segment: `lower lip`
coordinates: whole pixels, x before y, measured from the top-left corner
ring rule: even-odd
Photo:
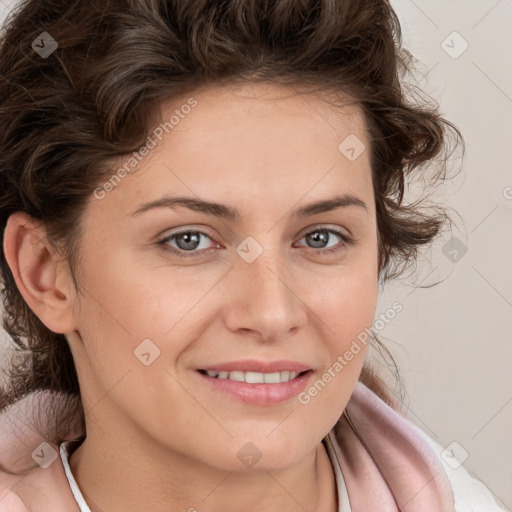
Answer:
[[[196,370],[196,373],[203,379],[206,384],[211,386],[218,391],[246,403],[268,406],[286,402],[300,393],[306,386],[312,377],[313,371],[309,370],[305,373],[288,382],[267,384],[265,383],[252,384],[228,379],[222,379],[211,377]]]

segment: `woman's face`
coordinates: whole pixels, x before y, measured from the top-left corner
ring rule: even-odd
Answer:
[[[366,351],[356,336],[372,324],[377,300],[377,228],[367,139],[361,113],[355,106],[337,110],[317,97],[296,94],[294,90],[262,85],[207,89],[162,106],[162,122],[172,121],[150,133],[147,146],[130,162],[126,156],[113,169],[132,169],[100,184],[84,212],[78,277],[82,294],[72,298],[76,332],[68,335],[79,374],[89,434],[100,431],[124,442],[137,440],[226,471],[243,471],[246,466],[268,471],[287,467],[312,452],[341,416],[360,373]],[[232,364],[228,379],[211,377],[199,371]],[[330,200],[336,196],[346,196],[345,206],[307,208]],[[310,371],[288,383],[274,381],[293,369]],[[233,379],[254,377],[269,383],[243,383]],[[189,199],[171,204],[176,197]]]

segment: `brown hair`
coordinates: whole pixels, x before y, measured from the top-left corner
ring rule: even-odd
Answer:
[[[42,221],[48,230],[48,241],[68,259],[77,290],[81,212],[96,187],[111,173],[108,163],[142,147],[160,103],[207,86],[240,82],[267,82],[353,98],[362,109],[370,136],[370,150],[379,237],[379,274],[382,282],[399,276],[417,257],[419,247],[431,243],[449,218],[441,207],[425,210],[420,203],[404,204],[406,182],[415,172],[425,178],[435,159],[439,164],[426,183],[434,184],[446,179],[447,132],[463,142],[460,131],[423,100],[406,97],[404,77],[412,70],[411,55],[402,47],[400,23],[388,0],[229,0],[210,2],[203,0],[51,0],[25,0],[11,13],[4,28],[0,55],[0,229],[3,234],[9,215],[21,210]],[[0,411],[36,389],[63,392],[71,399],[60,422],[82,412],[75,366],[64,335],[51,332],[28,307],[17,288],[2,248],[0,252],[0,276],[3,283],[4,327],[19,352],[7,367],[8,384],[0,394]],[[366,366],[359,378],[387,402],[395,403],[377,372]],[[49,56],[40,56],[32,45],[46,31],[59,45]]]

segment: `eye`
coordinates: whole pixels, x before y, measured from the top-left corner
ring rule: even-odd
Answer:
[[[349,245],[353,245],[354,241],[351,237],[339,231],[332,229],[325,228],[321,229],[316,229],[305,234],[300,240],[306,239],[311,244],[314,249],[320,249],[315,252],[325,253],[330,253],[339,251]],[[325,245],[331,239],[333,234],[342,241],[332,246]]]
[[[210,236],[204,232],[190,229],[174,233],[158,242],[158,245],[163,247],[163,249],[171,252],[179,257],[191,257],[200,256],[206,252],[213,248],[213,246],[208,247],[208,244],[201,246],[204,239],[213,240]],[[311,249],[319,249],[313,252],[325,254],[343,250],[346,247],[354,244],[354,240],[347,235],[339,231],[332,229],[325,228],[311,231],[305,234],[300,240],[306,239],[311,245]],[[333,246],[326,245],[332,238],[332,234],[340,240]],[[220,247],[218,243],[216,247]]]
[[[194,230],[184,230],[167,237],[159,242],[159,245],[165,246],[163,248],[170,251],[181,257],[197,256],[198,249],[202,252],[208,249],[201,246],[202,238],[211,239],[206,233]],[[177,247],[171,245],[169,242],[175,242]],[[192,254],[186,254],[187,252]]]

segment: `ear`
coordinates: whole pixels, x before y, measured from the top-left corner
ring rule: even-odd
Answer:
[[[9,217],[6,226],[4,236],[4,252],[7,262],[15,279],[16,284],[21,294],[29,307],[47,328],[56,333],[66,333],[76,330],[76,325],[73,313],[74,288],[72,280],[64,265],[58,261],[57,254],[48,241],[46,230],[42,222],[23,212],[16,212]]]

